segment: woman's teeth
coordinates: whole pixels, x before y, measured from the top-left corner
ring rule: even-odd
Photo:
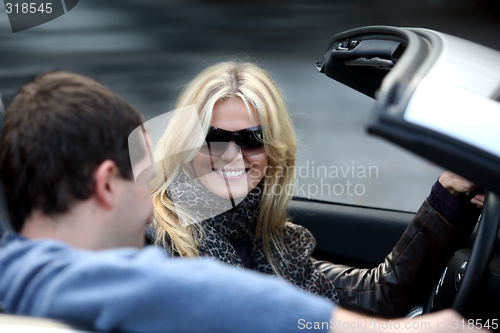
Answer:
[[[214,170],[220,175],[226,177],[238,177],[244,174],[245,172],[245,170],[235,171],[227,171],[229,172],[224,171],[217,169],[219,170]]]

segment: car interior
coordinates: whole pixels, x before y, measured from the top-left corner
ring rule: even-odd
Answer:
[[[492,131],[500,110],[500,53],[464,40],[426,29],[374,26],[355,29],[337,34],[332,38],[322,59],[316,65],[319,72],[375,99],[376,103],[367,130],[473,181],[486,191],[486,199],[479,225],[474,232],[469,243],[470,248],[457,251],[450,259],[434,289],[417,304],[411,314],[436,311],[445,307],[453,307],[469,318],[494,319],[500,311],[500,240],[498,233],[500,218],[500,131]],[[294,197],[288,209],[292,222],[305,226],[316,237],[317,245],[313,255],[316,259],[365,268],[372,268],[379,264],[392,249],[414,216],[414,212],[351,205]],[[451,98],[459,98],[451,105],[474,106],[485,110],[484,117],[469,126],[478,128],[481,138],[472,140],[467,134],[454,132],[442,123],[428,123],[425,114],[419,114],[419,108],[430,109],[434,100],[438,109]],[[0,207],[0,234],[10,229],[3,204]],[[429,98],[426,94],[436,84],[445,91]],[[0,326],[11,324],[13,316],[0,314]],[[452,110],[458,118],[464,113]],[[59,322],[48,320],[55,328]],[[23,323],[25,318],[19,317],[18,323]]]
[[[428,29],[373,26],[349,30],[333,37],[322,60],[317,63],[317,69],[329,77],[376,99],[373,115],[367,127],[368,131],[467,178],[486,191],[485,203],[477,230],[471,239],[472,249],[459,250],[449,260],[441,276],[423,309],[424,313],[450,307],[470,318],[493,319],[500,311],[500,296],[499,245],[498,232],[500,220],[500,134],[497,129],[500,118],[500,53],[477,44]]]

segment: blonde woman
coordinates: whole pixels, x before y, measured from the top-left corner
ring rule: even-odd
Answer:
[[[163,246],[172,254],[187,257],[210,256],[230,264],[253,269],[268,274],[275,274],[306,290],[326,297],[347,308],[379,315],[401,315],[407,312],[418,295],[418,287],[425,286],[435,278],[444,254],[456,248],[474,225],[474,212],[455,216],[462,206],[449,206],[446,200],[456,200],[450,193],[457,194],[470,190],[472,184],[450,173],[445,173],[435,185],[428,200],[436,206],[444,208],[454,226],[448,222],[426,201],[395,248],[382,264],[373,269],[359,269],[315,261],[311,256],[315,243],[314,237],[307,229],[287,221],[286,208],[293,193],[296,146],[295,132],[281,93],[269,75],[262,69],[251,63],[223,62],[205,69],[187,86],[179,98],[176,111],[155,150],[155,159],[158,163],[153,187],[155,243]],[[464,223],[465,215],[472,223]]]

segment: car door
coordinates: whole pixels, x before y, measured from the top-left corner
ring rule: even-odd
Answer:
[[[288,209],[292,222],[302,225],[312,232],[318,242],[313,255],[317,260],[327,260],[335,263],[348,265],[363,268],[371,268],[376,266],[384,260],[385,256],[389,254],[413,217],[415,213],[388,209],[358,206],[354,205],[334,203],[318,200],[295,197],[291,202]]]

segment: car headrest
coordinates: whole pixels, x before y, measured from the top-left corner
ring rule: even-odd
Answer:
[[[4,200],[3,189],[0,182],[0,239],[5,231],[11,231],[13,230],[8,220],[8,217]],[[2,131],[5,108],[7,104],[7,101],[4,96],[0,93],[0,137]]]

